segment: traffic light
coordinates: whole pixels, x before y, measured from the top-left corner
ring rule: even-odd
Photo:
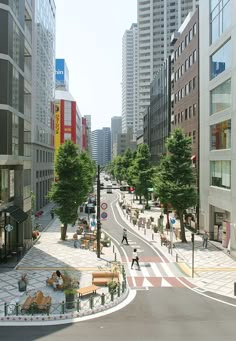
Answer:
[[[136,189],[134,187],[130,186],[121,186],[120,189],[120,191],[122,191],[132,192]]]

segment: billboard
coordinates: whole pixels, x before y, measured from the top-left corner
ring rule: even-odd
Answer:
[[[56,64],[55,62],[56,67],[55,74],[56,88],[64,88],[65,90],[69,90],[69,74],[68,69],[66,64],[65,59],[56,59]]]
[[[61,126],[60,103],[56,103],[55,106],[55,157],[56,157],[58,150],[60,146],[60,134]]]

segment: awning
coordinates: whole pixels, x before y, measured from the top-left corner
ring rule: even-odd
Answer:
[[[191,160],[192,160],[196,159],[196,155],[192,155]]]
[[[20,208],[16,206],[11,206],[9,207],[4,211],[10,213],[10,215],[17,223],[21,223],[27,219],[28,218],[28,214],[26,213]]]

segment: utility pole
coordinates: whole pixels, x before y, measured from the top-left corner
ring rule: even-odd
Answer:
[[[192,248],[192,278],[194,278],[194,233],[191,234]]]
[[[100,249],[101,231],[100,212],[100,165],[98,165],[97,168],[97,258],[100,258]]]

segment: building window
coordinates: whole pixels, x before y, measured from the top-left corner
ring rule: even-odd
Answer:
[[[186,35],[185,38],[185,47],[189,46],[188,45],[189,40],[188,39],[188,35]]]
[[[64,140],[71,140],[71,133],[64,133]]]
[[[211,146],[210,144],[211,150],[230,149],[231,147],[231,120],[226,120],[228,121],[221,122],[211,126],[210,128]]]
[[[196,22],[193,26],[193,36],[195,36],[197,32],[197,27]]]
[[[186,107],[185,112],[185,120],[189,119],[188,118],[188,109]]]
[[[213,186],[230,189],[231,187],[231,161],[211,161],[210,163],[210,167],[211,185]]]
[[[184,88],[182,88],[181,91],[181,98],[184,98]]]
[[[185,46],[184,41],[182,41],[181,45],[181,49],[183,53]]]
[[[193,130],[193,132],[192,139],[193,137],[192,142],[195,143],[196,143],[196,130]]]
[[[192,106],[190,106],[189,109],[189,119],[191,119],[192,115]]]
[[[231,24],[231,10],[230,5],[231,7],[231,1],[229,0],[211,0],[210,22],[211,34],[211,43],[214,43],[221,35],[224,32],[228,29]]]
[[[69,101],[65,101],[64,104],[64,124],[67,126],[71,126],[71,102]]]
[[[210,114],[212,115],[218,112],[225,110],[231,106],[232,104],[231,85],[231,79],[228,79],[223,83],[218,86],[210,92],[210,103],[211,109]]]
[[[184,112],[182,110],[181,115],[181,122],[183,122]]]
[[[197,60],[197,52],[195,49],[193,52],[193,62],[194,64]]]
[[[181,68],[181,77],[184,73],[184,65],[182,63]]]
[[[232,51],[231,40],[228,40],[221,48],[212,55],[210,59],[211,69],[211,79],[215,78],[217,76],[226,70],[231,67],[232,55]]]
[[[195,89],[196,85],[196,75],[193,79],[193,91]]]
[[[189,92],[189,84],[186,84],[185,87],[185,96],[187,96]]]
[[[193,33],[192,29],[190,29],[189,34],[189,43],[191,41],[193,37]]]
[[[189,94],[191,92],[192,88],[192,80],[190,80],[189,83]]]
[[[185,71],[187,71],[189,66],[189,60],[187,58],[185,61]]]
[[[196,116],[197,112],[197,104],[193,104],[193,116]]]
[[[193,58],[192,53],[189,57],[189,68],[192,66],[193,62]]]

